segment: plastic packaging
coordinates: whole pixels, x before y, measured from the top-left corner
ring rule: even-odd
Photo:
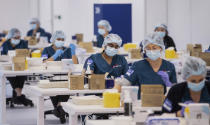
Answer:
[[[105,108],[119,108],[120,106],[120,93],[117,92],[117,90],[109,90],[111,91],[107,91],[103,93],[103,103]]]
[[[130,93],[127,89],[125,92],[124,105],[124,115],[127,116],[132,116],[133,112],[132,114],[132,100],[130,96]]]

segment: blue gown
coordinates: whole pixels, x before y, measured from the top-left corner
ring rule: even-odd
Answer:
[[[126,73],[128,69],[128,65],[126,60],[123,56],[119,55],[116,55],[113,57],[111,65],[107,63],[107,61],[103,58],[101,53],[96,53],[98,54],[94,54],[89,57],[86,61],[83,68],[86,70],[88,65],[89,65],[91,70],[93,70],[94,74],[105,74],[107,71],[109,74],[109,76],[120,77],[120,76],[125,74]]]
[[[45,37],[46,36],[45,31],[43,28],[40,28],[36,31],[40,33],[40,37],[41,36]],[[27,32],[27,36],[32,36],[33,34],[33,29],[32,29]]]
[[[98,35],[100,36],[97,36],[97,47],[101,48],[103,44],[104,40],[104,37],[102,35]]]
[[[62,59],[71,59],[72,57],[71,50],[72,49],[63,47],[64,53],[62,55],[55,59],[55,61],[60,61]],[[44,48],[44,49],[42,53],[42,57],[46,57],[47,59],[51,57],[55,54],[56,51],[51,47],[53,46],[51,46]]]
[[[10,39],[6,41],[5,41],[2,46],[1,49],[1,54],[3,55],[7,55],[7,54],[9,50],[22,49],[28,49],[28,42],[24,40],[20,40],[20,43],[14,47],[12,45],[10,41]]]
[[[143,60],[135,62],[132,66],[127,72],[124,77],[129,81],[131,82],[131,85],[135,86],[139,86],[139,99],[140,97],[141,90],[140,88],[141,84],[162,84],[164,87],[165,93],[166,91],[166,86],[160,75],[158,75],[156,71],[155,73],[154,71],[149,63],[146,59]],[[166,71],[168,73],[170,82],[173,83],[177,83],[176,74],[175,68],[173,64],[165,60],[162,60],[162,63],[160,67],[159,71]]]

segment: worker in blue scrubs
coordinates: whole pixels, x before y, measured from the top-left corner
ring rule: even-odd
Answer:
[[[98,30],[99,36],[97,36],[97,47],[102,48],[102,47],[104,40],[104,39],[109,33],[112,29],[111,25],[110,24],[107,20],[100,20],[97,25],[98,25]]]
[[[164,46],[165,44],[165,49],[170,48],[168,47],[173,47],[176,52],[176,46],[173,39],[169,36],[168,29],[166,25],[164,24],[158,24],[157,26],[156,24],[154,31],[158,33],[160,36],[161,37],[163,38]]]
[[[195,57],[188,57],[185,62],[183,66],[182,73],[182,78],[187,81],[181,83],[174,86],[170,89],[168,94],[164,102],[163,107],[163,112],[166,113],[176,113],[177,116],[182,117],[184,116],[184,110],[185,108],[180,106],[179,103],[183,103],[187,104],[192,103],[206,103],[210,104],[210,82],[207,82],[205,79],[207,73],[206,64],[202,59]],[[209,109],[205,110],[208,111]]]
[[[135,62],[132,66],[127,72],[121,80],[116,80],[119,82],[115,82],[115,88],[119,90],[120,91],[121,90],[121,86],[126,85],[130,85],[137,86],[141,87],[142,84],[159,84],[164,86],[166,93],[166,86],[170,87],[173,83],[177,83],[175,67],[172,63],[161,58],[161,56],[164,52],[165,48],[163,41],[163,40],[157,33],[153,33],[149,35],[148,35],[143,42],[143,49],[147,56],[145,59]],[[139,99],[140,97],[141,90],[139,87]]]
[[[39,32],[41,38],[42,37],[47,37],[49,42],[50,40],[51,34],[47,32],[42,28],[40,27],[40,23],[39,19],[35,18],[32,18],[30,22],[30,29],[27,33],[27,36],[31,36],[36,37]]]
[[[119,55],[118,54],[118,50],[120,47],[122,43],[121,37],[116,34],[109,34],[107,37],[106,35],[103,45],[105,49],[102,53],[99,53],[91,55],[86,61],[84,65],[84,69],[83,72],[85,75],[85,72],[89,66],[91,73],[96,74],[104,74],[108,73],[108,77],[112,77],[113,76],[114,78],[119,77],[127,72],[128,68],[128,65],[126,60],[123,56]]]
[[[15,28],[14,28],[10,30],[7,36],[7,41],[4,42],[2,46],[2,49],[1,54],[3,55],[7,55],[8,53],[8,51],[18,49],[28,49],[28,45],[27,41],[21,40],[21,34],[19,30]],[[22,95],[22,90],[24,86],[24,83],[27,78],[26,76],[17,76],[15,77],[9,77],[7,78],[9,81],[15,93],[14,92],[13,98],[13,102],[16,104],[22,104],[26,106],[31,105],[29,106],[33,106],[33,104],[31,100],[26,98],[26,97],[23,93]]]
[[[65,39],[66,39],[65,34],[61,31],[56,31],[53,35],[51,39],[51,41],[52,45],[48,47],[44,48],[43,52],[42,53],[42,57],[45,58],[45,61],[61,61],[61,59],[72,59],[72,60],[74,64],[78,64],[78,62],[75,51],[76,50],[76,46],[74,44],[70,44],[69,48],[64,47]],[[66,121],[65,117],[66,115],[66,114],[62,107],[60,103],[68,101],[69,97],[69,95],[60,95],[58,96],[50,97],[53,105],[54,106],[54,110],[53,113],[59,118],[60,118],[61,123],[65,123]]]

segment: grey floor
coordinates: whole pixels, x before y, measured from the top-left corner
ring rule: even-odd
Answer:
[[[37,113],[36,108],[36,98],[31,95],[29,94],[31,93],[24,92],[26,95],[28,97],[33,100],[33,101],[35,105],[32,109],[31,107],[18,106],[14,108],[9,108],[11,107],[7,106],[7,123],[10,125],[36,125],[37,116],[36,113]],[[45,125],[68,125],[68,118],[66,124],[60,124],[60,123],[59,119],[52,115],[48,115],[45,120]],[[45,110],[47,110],[52,109],[52,105],[50,101],[51,100],[47,100],[46,102],[45,100]],[[27,90],[27,86],[23,88],[26,88]]]

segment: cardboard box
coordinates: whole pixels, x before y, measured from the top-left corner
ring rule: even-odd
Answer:
[[[165,98],[164,93],[164,89],[162,85],[141,85],[141,99],[142,107],[161,107]]]
[[[16,49],[15,52],[17,57],[29,57],[30,55],[29,50],[27,49]]]
[[[84,88],[84,76],[82,75],[73,75],[69,74],[69,84],[70,88],[69,86],[70,90],[83,90]]]
[[[24,39],[28,41],[28,45],[36,45],[38,43],[38,39],[37,41],[36,37],[25,37]]]
[[[87,53],[88,52],[94,52],[93,47],[93,43],[91,42],[80,42],[79,45],[80,47],[85,49]]]
[[[162,107],[165,97],[164,95],[154,94],[143,94],[141,95],[142,107]]]
[[[26,58],[24,57],[13,57],[13,61],[12,59],[13,63],[12,69],[15,71],[24,71],[25,69],[25,62]]]
[[[130,55],[129,55],[131,59],[140,59],[141,58],[140,49],[140,48],[136,49],[131,49],[129,50],[130,54],[129,52]]]
[[[199,53],[202,52],[202,45],[200,44],[194,44],[196,45],[191,44],[187,44],[187,50],[190,54],[190,56],[192,56],[199,57]]]
[[[83,42],[83,34],[76,34],[77,44],[80,44],[78,43]]]
[[[199,55],[199,57],[205,61],[207,66],[210,66],[210,53],[208,52],[200,52]]]
[[[105,89],[105,75],[93,74],[94,75],[90,75],[88,81],[89,85],[89,89],[94,90],[98,90]]]

